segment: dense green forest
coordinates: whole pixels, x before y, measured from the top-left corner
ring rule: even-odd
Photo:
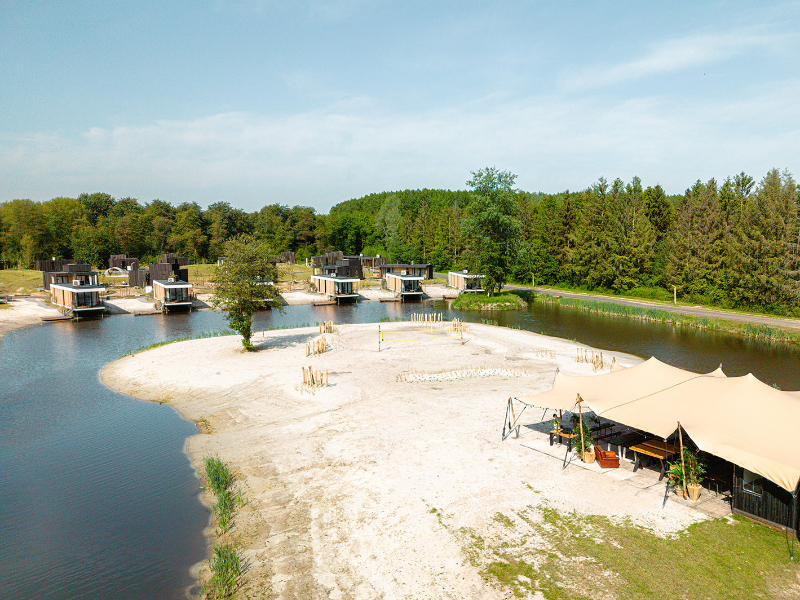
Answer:
[[[586,190],[550,194],[514,191],[514,213],[519,222],[524,249],[512,268],[511,278],[527,282],[535,272],[537,284],[558,284],[623,292],[636,288],[677,288],[680,296],[712,304],[794,314],[800,313],[800,220],[797,184],[789,173],[772,170],[758,183],[744,172],[723,181],[698,181],[682,195],[667,196],[658,184],[645,188],[638,177],[629,182],[599,180]],[[18,266],[29,267],[34,259],[54,257],[81,259],[99,267],[107,265],[110,254],[126,254],[147,261],[164,252],[177,252],[197,262],[217,259],[227,238],[249,232],[269,242],[276,251],[293,250],[300,259],[334,249],[350,254],[385,255],[393,262],[431,262],[438,271],[471,265],[464,224],[475,196],[472,192],[424,189],[377,193],[337,204],[327,216],[307,207],[272,204],[250,214],[221,201],[203,210],[196,202],[173,206],[158,199],[143,205],[134,198],[115,199],[103,192],[41,202],[14,200],[0,204],[0,258]]]

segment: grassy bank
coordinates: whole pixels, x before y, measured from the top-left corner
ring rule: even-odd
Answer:
[[[483,294],[472,293],[468,294],[461,294],[453,301],[452,308],[459,310],[512,310],[525,308],[526,304],[519,295],[509,293],[489,297]]]
[[[800,332],[792,330],[771,327],[766,325],[757,324],[676,313],[658,308],[646,308],[608,302],[570,298],[541,294],[537,294],[534,298],[534,302],[557,304],[564,307],[587,312],[654,322],[665,323],[701,329],[731,333],[762,340],[789,343],[800,343]]]
[[[791,598],[799,591],[800,567],[789,559],[788,539],[784,533],[739,517],[711,520],[696,524],[675,536],[661,537],[645,529],[628,524],[614,523],[606,517],[559,513],[545,505],[509,514],[497,514],[485,538],[468,528],[454,528],[447,515],[434,509],[441,523],[460,540],[471,563],[480,569],[487,581],[502,584],[519,598],[538,591],[549,600],[588,598],[617,598],[621,600],[647,600],[655,598],[674,598],[720,600],[760,598]]]

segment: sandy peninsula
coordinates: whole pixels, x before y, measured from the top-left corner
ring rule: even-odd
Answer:
[[[563,469],[561,460],[546,454],[547,436],[532,427],[523,427],[519,438],[500,439],[507,398],[550,388],[556,368],[572,374],[592,374],[592,365],[576,362],[575,343],[523,331],[473,324],[463,340],[449,332],[407,322],[380,324],[385,338],[378,353],[378,324],[337,326],[335,334],[327,334],[328,352],[307,358],[306,344],[320,337],[316,328],[269,332],[254,339],[258,352],[242,353],[240,337],[209,338],[168,345],[115,361],[104,368],[101,379],[111,387],[141,399],[169,403],[185,417],[201,424],[201,432],[188,440],[187,451],[196,468],[202,469],[203,456],[216,455],[233,467],[247,503],[239,512],[232,536],[240,544],[250,565],[244,581],[244,597],[309,598],[508,598],[509,590],[485,576],[479,553],[465,549],[464,531],[487,541],[506,534],[496,516],[538,507],[625,519],[661,534],[672,534],[705,516],[676,502],[663,503],[662,494],[622,484],[623,469],[617,475],[574,461]],[[327,373],[329,386],[312,390],[302,385],[302,367]],[[616,360],[629,366],[640,359],[615,353]],[[523,422],[537,423],[541,415],[531,410]]]

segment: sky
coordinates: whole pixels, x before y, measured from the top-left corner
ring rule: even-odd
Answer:
[[[383,191],[429,188],[465,189],[471,172],[489,166],[516,174],[518,189],[550,193],[587,188],[599,179],[640,177],[644,186],[660,184],[668,194],[681,194],[697,180],[723,179],[743,171],[760,181],[772,167],[800,175],[800,2],[493,1],[275,0],[70,1],[0,0],[0,202],[23,197],[38,201],[96,191],[137,199],[143,204],[158,198],[174,204],[227,202],[249,212],[274,203],[315,207],[322,214],[341,201]]]

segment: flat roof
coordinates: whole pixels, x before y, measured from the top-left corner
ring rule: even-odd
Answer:
[[[349,277],[334,275],[313,275],[310,277],[315,278],[329,280],[343,282],[360,282],[361,280],[357,278]]]
[[[85,284],[75,286],[71,283],[51,283],[50,286],[52,288],[74,291],[87,292],[101,292],[105,291],[105,287],[97,285]]]
[[[402,280],[417,280],[421,281],[424,279],[422,276],[414,275],[405,275],[397,273],[387,273],[385,277],[393,277],[398,278]]]
[[[486,276],[483,274],[477,273],[473,273],[462,271],[449,271],[449,275],[450,274],[460,275],[469,278],[483,278]]]
[[[156,279],[158,280],[153,280],[152,284],[158,284],[166,288],[191,288],[192,284],[187,282],[181,281],[171,281],[160,279]]]
[[[379,266],[381,267],[428,267],[432,265],[429,263],[417,263],[415,264],[385,264]]]

